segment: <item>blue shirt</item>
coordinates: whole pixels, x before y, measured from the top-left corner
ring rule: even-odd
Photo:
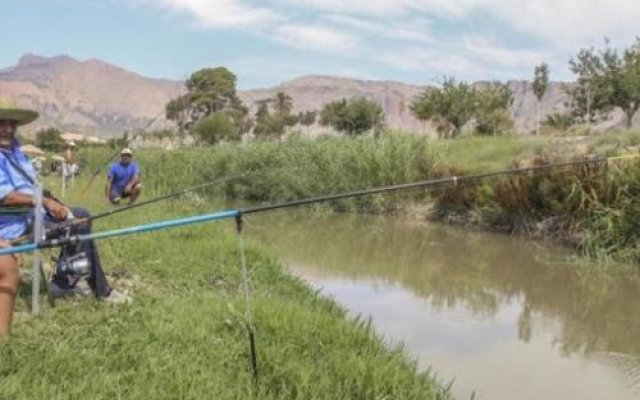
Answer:
[[[111,190],[115,190],[119,193],[122,193],[129,182],[135,177],[140,175],[140,170],[136,163],[132,161],[128,165],[124,165],[121,163],[113,163],[110,167],[108,174],[108,179],[111,183]]]
[[[22,152],[19,147],[19,142],[15,139],[10,150],[0,149],[0,200],[5,198],[10,192],[17,192],[29,195],[34,195],[35,190],[34,185],[25,178],[22,173],[15,168],[6,158],[9,157],[26,172],[27,175],[35,181],[37,180],[36,172],[30,160]],[[28,227],[28,215],[22,215],[0,214],[0,238],[7,240],[13,240],[25,234]]]

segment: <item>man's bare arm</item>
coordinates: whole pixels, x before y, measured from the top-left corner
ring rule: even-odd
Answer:
[[[7,207],[32,207],[35,205],[34,196],[17,192],[11,192],[0,201],[0,205]],[[43,203],[44,208],[56,219],[61,220],[66,219],[69,210],[63,205],[52,199],[44,198]]]

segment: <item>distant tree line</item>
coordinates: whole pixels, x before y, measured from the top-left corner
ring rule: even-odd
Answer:
[[[607,117],[612,110],[619,109],[625,114],[625,126],[630,129],[634,116],[640,107],[640,37],[632,45],[621,51],[614,49],[606,39],[603,49],[582,49],[569,62],[570,69],[577,77],[575,84],[566,85],[566,91],[570,99],[567,112],[548,115],[544,124],[553,128],[563,130],[576,123],[591,123]],[[433,123],[441,137],[450,137],[458,135],[466,124],[474,121],[476,132],[482,134],[494,134],[509,130],[512,123],[507,114],[512,102],[511,94],[507,86],[497,83],[473,86],[464,82],[457,82],[452,78],[446,78],[440,88],[428,88],[413,101],[410,108],[414,116],[420,120]],[[550,70],[546,62],[534,67],[532,90],[537,100],[536,119],[536,133],[540,133],[542,101],[550,86]]]
[[[236,76],[225,67],[202,69],[193,73],[185,83],[186,93],[170,101],[165,108],[166,117],[175,122],[181,131],[189,131],[198,142],[213,145],[223,142],[239,141],[244,134],[251,133],[257,138],[272,139],[280,138],[289,129],[298,125],[309,131],[309,127],[318,122],[323,126],[328,126],[347,135],[355,135],[382,128],[384,124],[384,114],[381,107],[372,100],[361,98],[345,99],[326,104],[320,111],[314,110],[295,112],[292,96],[284,92],[278,92],[274,97],[257,100],[255,115],[250,115],[250,109],[238,98],[236,86]]]
[[[328,127],[349,136],[359,135],[367,132],[376,135],[385,127],[385,115],[381,106],[374,100],[363,97],[345,98],[327,103],[319,110],[300,111],[296,113],[292,97],[282,90],[271,97],[256,101],[253,115],[238,97],[235,75],[225,67],[202,69],[193,73],[185,83],[186,93],[170,101],[166,106],[166,117],[175,122],[181,131],[189,131],[199,142],[214,145],[221,142],[239,141],[243,135],[250,133],[256,138],[277,139],[296,126],[303,127],[307,131],[315,124]],[[569,63],[570,69],[577,77],[576,83],[567,87],[570,100],[569,112],[548,115],[544,124],[559,129],[566,129],[575,123],[590,122],[606,117],[615,107],[621,109],[625,115],[627,128],[631,126],[633,117],[640,107],[640,38],[628,48],[620,52],[614,49],[606,41],[603,49],[582,49]],[[510,112],[514,96],[507,84],[496,82],[487,82],[474,85],[445,76],[440,86],[425,89],[409,104],[409,110],[420,121],[431,123],[442,139],[459,136],[467,126],[470,132],[483,135],[496,135],[514,130]],[[543,100],[550,86],[550,70],[546,62],[534,67],[532,90],[537,101],[535,133],[540,133]],[[402,103],[402,113],[406,106]]]

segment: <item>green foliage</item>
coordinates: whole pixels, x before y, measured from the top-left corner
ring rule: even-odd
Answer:
[[[626,117],[627,128],[631,127],[632,119],[640,106],[640,38],[637,38],[635,43],[620,54],[606,42],[604,49],[598,50],[591,48],[581,50],[576,57],[570,61],[570,70],[577,75],[577,83],[575,87],[569,90],[576,115],[591,121],[599,113],[606,115],[612,109],[618,107],[623,111]]]
[[[512,93],[508,85],[499,83],[491,83],[482,87],[476,89],[476,108],[474,113],[476,122],[476,133],[483,135],[495,135],[509,131],[513,128],[513,122],[508,111],[513,102],[513,98]]]
[[[534,77],[533,81],[532,86],[533,91],[538,101],[536,107],[536,134],[540,134],[541,106],[542,100],[548,88],[549,84],[549,67],[545,62],[540,65],[535,67],[534,72]]]
[[[355,97],[349,100],[344,99],[337,101],[330,102],[323,107],[320,113],[320,124],[324,126],[330,126],[337,131],[344,133],[350,136],[359,135],[370,130],[379,131],[384,125],[384,113],[381,107],[375,101],[362,97]]]
[[[298,118],[300,124],[304,126],[309,126],[314,124],[316,120],[318,114],[316,110],[312,111],[300,112]]]
[[[59,152],[63,150],[66,146],[66,142],[62,139],[61,135],[61,131],[55,128],[48,128],[39,130],[36,134],[36,146],[46,151]]]
[[[225,112],[217,112],[200,120],[197,124],[193,126],[191,130],[196,139],[201,143],[215,145],[221,142],[228,142],[239,141],[241,138],[241,133],[232,117]]]
[[[201,120],[217,113],[224,113],[229,120],[233,122],[235,128],[240,134],[248,132],[253,125],[248,117],[249,110],[239,98],[236,91],[236,76],[224,66],[216,68],[207,68],[194,72],[185,83],[187,93],[169,102],[164,109],[167,118],[177,123],[180,129],[196,126]],[[208,143],[215,143],[219,142],[209,137]],[[223,117],[217,119],[219,125],[222,124]]]
[[[292,115],[293,103],[291,96],[283,92],[278,92],[274,98],[265,99],[258,102],[258,108],[256,114],[256,124],[254,130],[254,134],[259,137],[272,138],[280,138],[285,132],[287,127],[291,127],[296,125],[298,121],[298,116]],[[269,108],[270,103],[273,107],[273,115]]]
[[[316,121],[318,114],[319,113],[315,110],[311,111],[300,112],[298,115],[298,120],[299,124],[306,127],[308,132],[310,126],[314,124]]]
[[[434,158],[430,149],[432,142],[412,135],[383,135],[377,139],[367,136],[349,137],[322,137],[317,139],[289,138],[279,142],[267,141],[254,141],[237,145],[221,146],[211,149],[177,149],[168,154],[153,149],[136,153],[136,159],[144,169],[147,189],[163,193],[169,193],[179,188],[192,186],[225,177],[238,177],[205,192],[231,201],[274,202],[291,200],[318,195],[414,181],[435,176]],[[394,196],[373,196],[331,203],[334,209],[354,209],[370,212],[391,211],[398,204]],[[105,157],[92,152],[84,157],[90,160],[101,160]],[[421,196],[421,193],[406,193],[398,196]]]
[[[545,94],[548,88],[549,84],[549,67],[545,62],[540,65],[535,67],[534,72],[534,77],[532,87],[534,93],[539,102],[541,101]]]
[[[125,131],[121,137],[119,138],[111,138],[107,140],[107,146],[113,150],[116,150],[128,147],[129,141],[129,132]]]
[[[225,67],[219,67],[217,68],[208,68],[202,69],[192,74],[186,82],[186,87],[190,96],[190,103],[196,108],[201,110],[206,115],[222,110],[227,107],[232,100],[236,97],[236,76]]]
[[[564,113],[553,113],[555,114],[548,115],[544,125],[557,130],[564,131],[570,128],[574,123],[574,116]]]
[[[474,88],[465,82],[456,82],[454,78],[445,78],[441,88],[428,88],[412,102],[410,109],[414,116],[420,120],[431,120],[435,122],[438,133],[441,138],[456,137],[461,131],[462,127],[468,123],[474,116],[476,105],[476,94]]]
[[[464,82],[457,82],[452,78],[445,78],[442,88],[428,88],[413,101],[410,108],[414,116],[420,120],[429,120],[434,121],[440,138],[454,137],[460,134],[463,127],[474,118],[476,119],[478,132],[482,134],[495,134],[511,128],[512,123],[508,114],[508,108],[512,103],[512,93],[506,84],[492,83],[479,88],[475,88]]]

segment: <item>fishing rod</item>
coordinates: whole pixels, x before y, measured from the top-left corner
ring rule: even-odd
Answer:
[[[450,185],[458,186],[460,184],[468,182],[472,183],[480,180],[494,177],[551,171],[555,169],[607,162],[607,158],[594,158],[594,159],[574,161],[513,169],[476,174],[459,176],[401,184],[350,192],[315,197],[297,200],[277,204],[251,207],[242,210],[242,214],[248,214],[259,213],[274,210],[337,200],[410,189],[420,188],[429,189],[433,189]]]
[[[455,187],[463,183],[474,183],[481,180],[496,177],[550,172],[556,169],[605,163],[610,159],[604,158],[594,158],[592,159],[575,161],[514,169],[503,170],[477,174],[458,176],[408,183],[368,189],[357,191],[320,196],[269,205],[227,210],[215,213],[145,224],[116,230],[87,234],[69,236],[64,238],[44,240],[38,243],[33,243],[0,249],[0,255],[23,253],[39,249],[52,248],[92,240],[100,240],[140,233],[162,230],[206,222],[234,218],[238,219],[246,215],[337,200],[418,188],[429,189],[443,188],[451,185]]]
[[[243,173],[218,179],[187,188],[179,191],[164,195],[140,202],[116,208],[92,215],[90,217],[63,221],[52,225],[49,229],[45,230],[47,234],[51,234],[72,226],[90,222],[134,209],[146,206],[170,199],[176,198],[189,193],[199,191],[206,188],[216,186],[226,182],[233,181],[251,174],[256,171],[248,171]]]

